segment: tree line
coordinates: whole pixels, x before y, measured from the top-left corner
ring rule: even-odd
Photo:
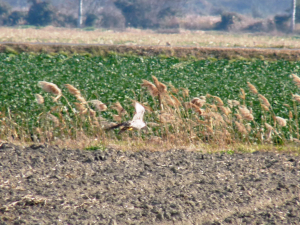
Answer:
[[[261,22],[257,22],[249,25],[250,28],[267,31],[273,27],[284,30],[291,18],[291,14],[292,4],[290,7],[286,2],[292,2],[289,0],[285,0],[285,8],[271,18],[266,19],[266,12],[271,9],[276,12],[274,1],[276,1],[277,7],[282,7],[283,0],[265,0],[266,1],[254,0],[245,1],[233,0],[229,1],[221,0],[143,0],[83,0],[83,27],[123,28],[130,27],[146,29],[173,28],[180,28],[183,23],[183,18],[188,15],[201,16],[213,15],[214,16],[221,16],[221,21],[212,25],[207,29],[218,29],[229,30],[235,22],[240,22],[244,17],[240,14],[244,13],[253,18],[262,18]],[[63,1],[57,0],[28,0],[28,8],[26,11],[22,10],[12,10],[12,6],[2,0],[0,0],[0,25],[8,26],[25,25],[44,26],[51,25],[61,27],[77,27],[78,11],[79,0],[75,1],[67,0]],[[185,28],[197,29],[202,26],[186,26]],[[296,13],[296,22],[300,22],[300,13]],[[296,7],[296,12],[300,12],[300,0]],[[197,23],[192,17],[189,23]],[[233,10],[229,13],[228,9]]]

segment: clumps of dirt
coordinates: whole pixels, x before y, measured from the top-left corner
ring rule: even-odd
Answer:
[[[283,154],[257,152],[244,154],[203,154],[199,152],[191,152],[181,149],[173,149],[165,152],[135,151],[119,151],[112,149],[92,151],[61,149],[56,146],[36,145],[25,147],[5,143],[0,146],[0,224],[144,224],[266,224],[300,224],[300,201],[299,197],[300,171],[299,156]]]

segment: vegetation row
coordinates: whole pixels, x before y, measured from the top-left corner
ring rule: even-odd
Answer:
[[[111,132],[105,133],[104,129],[116,123],[132,119],[134,109],[132,103],[138,100],[146,109],[145,119],[150,131],[142,134],[141,138],[158,142],[166,140],[176,143],[217,143],[224,145],[238,142],[249,143],[270,143],[283,144],[289,142],[299,143],[299,123],[298,116],[300,97],[297,93],[300,86],[300,78],[296,75],[300,66],[299,62],[280,61],[272,62],[257,60],[250,61],[240,60],[196,60],[184,61],[174,58],[144,57],[123,57],[116,55],[101,57],[35,55],[22,54],[18,55],[1,54],[0,66],[1,116],[0,138],[5,140],[14,139],[25,141],[51,142],[57,139],[76,139],[84,137],[96,137],[100,140],[112,138],[123,138]],[[139,134],[128,132],[125,137],[135,138]]]
[[[231,1],[231,5],[236,5],[237,9],[227,9],[223,6],[229,3],[215,2],[207,2],[204,4],[198,1],[191,1],[187,2],[182,0],[165,2],[156,0],[150,1],[128,0],[115,0],[113,1],[84,1],[84,11],[82,28],[93,29],[93,27],[113,29],[122,29],[129,27],[148,29],[157,29],[163,32],[175,32],[179,29],[194,30],[218,30],[235,31],[258,32],[289,32],[291,16],[289,12],[289,7],[281,9],[284,13],[276,15],[263,15],[272,8],[273,13],[277,11],[275,5],[272,1],[266,1],[262,4],[247,2],[241,3],[237,1]],[[9,26],[46,26],[50,25],[60,27],[79,27],[77,22],[79,2],[64,2],[53,4],[56,1],[29,0],[27,10],[12,10],[10,5],[5,1],[0,0],[0,25]],[[296,22],[300,22],[299,3],[296,8]],[[238,11],[244,12],[245,15],[235,13]],[[248,9],[246,14],[244,9]]]

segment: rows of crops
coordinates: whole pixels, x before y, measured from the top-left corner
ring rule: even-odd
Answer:
[[[246,91],[246,105],[252,109],[255,120],[260,121],[261,113],[259,98],[248,91],[247,81],[255,85],[259,92],[268,99],[275,114],[288,119],[289,109],[286,104],[293,106],[292,95],[297,93],[298,89],[291,78],[292,73],[298,74],[300,62],[278,61],[270,62],[258,60],[249,61],[239,60],[190,60],[186,61],[174,58],[124,56],[113,55],[106,57],[94,57],[77,55],[69,57],[61,54],[52,56],[44,54],[39,55],[25,54],[16,55],[0,54],[0,98],[2,115],[7,115],[7,112],[29,118],[37,116],[41,111],[41,106],[36,103],[35,94],[42,94],[45,98],[45,104],[48,108],[57,104],[65,104],[64,99],[57,103],[53,103],[49,94],[44,93],[38,86],[38,81],[44,81],[53,82],[61,88],[67,98],[76,99],[64,89],[64,84],[71,84],[78,89],[87,100],[98,99],[109,106],[116,101],[120,102],[126,110],[132,111],[131,99],[153,102],[152,97],[141,87],[142,79],[151,80],[151,76],[155,76],[162,82],[166,84],[170,83],[177,88],[184,88],[189,90],[189,100],[197,96],[209,94],[220,97],[226,103],[228,99],[240,100],[240,87]],[[103,112],[104,117],[111,118],[112,111]]]

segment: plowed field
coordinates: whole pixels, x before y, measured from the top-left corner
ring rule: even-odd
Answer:
[[[61,149],[55,146],[39,145],[24,147],[3,143],[0,149],[0,224],[300,224],[300,201],[299,197],[300,171],[299,156],[283,154],[257,152],[241,154],[203,154],[199,152],[191,152],[181,149],[173,149],[165,152],[135,151],[118,151],[113,149],[90,151]]]

